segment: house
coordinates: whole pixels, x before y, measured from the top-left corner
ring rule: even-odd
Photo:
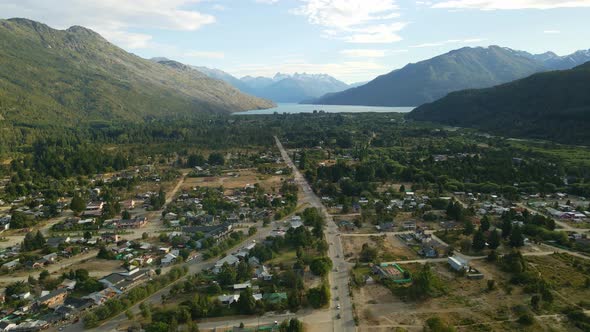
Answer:
[[[114,223],[117,229],[135,229],[140,228],[146,225],[148,221],[148,219],[144,216],[126,220],[119,220]]]
[[[121,293],[122,292],[118,290],[110,287],[107,288],[98,292],[95,292],[83,297],[82,299],[90,301],[96,305],[100,305],[104,303],[109,299]]]
[[[453,257],[448,257],[448,262],[455,271],[467,270],[469,268],[468,263],[468,262],[461,258],[456,256],[451,256]]]
[[[117,242],[119,241],[119,237],[117,234],[109,232],[101,234],[101,240],[105,242]]]
[[[386,223],[381,223],[380,225],[376,226],[376,229],[381,232],[390,232],[394,230],[395,226],[396,225],[392,222],[388,222]]]
[[[438,257],[438,251],[435,246],[427,243],[425,245],[424,243],[418,253],[420,255],[427,258],[434,258]]]
[[[39,331],[45,329],[49,326],[48,322],[41,320],[28,320],[21,323],[15,327],[10,330],[10,331],[21,332],[30,332]]]
[[[8,321],[0,321],[0,331],[7,331],[14,330],[17,326],[16,324]]]
[[[295,216],[291,218],[290,224],[290,228],[295,229],[300,227],[303,226],[303,221],[302,223],[301,217],[297,216]]]
[[[56,262],[57,260],[57,253],[51,253],[44,256],[42,256],[42,261],[43,259],[46,263],[47,264],[52,264]]]
[[[403,229],[406,230],[416,230],[417,227],[415,222],[413,221],[407,221],[403,223]]]
[[[54,237],[52,238],[48,238],[46,241],[46,245],[53,248],[58,248],[60,244],[64,243],[68,243],[72,240],[68,237]]]
[[[175,263],[177,259],[177,256],[171,253],[167,253],[161,260],[161,266],[167,266]]]
[[[58,285],[58,288],[64,288],[68,290],[74,290],[75,287],[77,283],[78,282],[74,280],[64,279],[60,285]]]
[[[0,217],[0,233],[9,229],[10,228],[11,216],[2,216],[4,217]]]
[[[243,290],[247,288],[252,288],[252,284],[249,282],[245,282],[247,283],[238,284],[234,284],[233,287],[234,291],[239,291]]]
[[[59,288],[55,290],[44,296],[40,297],[37,301],[37,305],[42,306],[44,305],[50,308],[54,308],[64,303],[65,299],[66,298],[68,294],[68,290],[65,288]]]
[[[214,267],[213,270],[214,273],[219,273],[221,269],[222,266],[227,263],[231,266],[235,266],[240,262],[239,258],[230,254],[231,255],[228,255],[216,262]]]
[[[234,294],[232,295],[221,295],[217,297],[217,298],[221,304],[228,305],[228,306],[238,301],[240,297],[240,295],[238,294]]]
[[[2,265],[2,267],[3,269],[12,270],[16,268],[20,263],[19,264],[19,259],[15,259],[15,260],[8,262]]]
[[[267,281],[273,280],[272,279],[272,274],[271,274],[266,266],[263,265],[256,268],[255,273],[255,277],[262,280]]]

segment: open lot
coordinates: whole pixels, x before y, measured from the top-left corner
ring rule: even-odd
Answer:
[[[359,331],[395,331],[397,327],[409,331],[422,331],[426,319],[437,316],[462,331],[580,331],[570,324],[561,313],[562,309],[573,306],[586,309],[590,293],[590,289],[585,287],[586,271],[590,268],[590,264],[567,255],[555,254],[556,255],[527,257],[528,268],[537,273],[553,286],[554,303],[542,303],[539,309],[530,312],[535,316],[534,323],[529,326],[520,325],[517,321],[523,311],[531,310],[530,301],[533,294],[526,293],[523,287],[509,283],[510,275],[500,269],[494,264],[483,261],[473,261],[472,265],[482,272],[486,276],[481,280],[470,280],[453,272],[446,263],[437,263],[432,265],[432,270],[444,284],[446,292],[442,296],[421,301],[409,301],[392,294],[389,289],[379,284],[366,285],[353,291],[355,307],[360,321]],[[488,290],[487,283],[489,279],[495,280],[497,286],[492,290]],[[402,266],[410,271],[417,271],[417,267],[413,264]]]
[[[378,254],[378,260],[387,262],[399,260],[410,260],[419,258],[419,256],[410,248],[393,235],[382,235],[374,234],[376,235],[356,236],[342,236],[341,238],[344,254],[348,261],[353,261],[357,259],[359,254],[361,251],[363,244],[367,243],[371,246],[377,248]]]
[[[253,185],[257,183],[266,190],[271,191],[272,189],[279,190],[281,179],[285,179],[285,176],[277,175],[267,175],[261,174],[252,169],[246,169],[242,170],[238,170],[227,173],[223,173],[221,176],[201,177],[187,177],[186,180],[182,186],[182,189],[190,189],[197,186],[204,187],[218,187],[223,186],[227,191],[240,188],[244,188],[247,185]]]

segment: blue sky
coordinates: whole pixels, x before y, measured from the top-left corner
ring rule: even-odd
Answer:
[[[437,0],[427,1],[391,0],[160,0],[1,0],[0,5],[1,18],[24,17],[40,21],[61,29],[74,25],[82,25],[95,30],[120,47],[146,58],[163,56],[189,64],[219,68],[237,76],[251,75],[272,76],[275,72],[291,73],[295,72],[326,73],[349,83],[368,80],[412,62],[417,62],[460,47],[498,45],[539,53],[551,50],[561,55],[590,47],[587,37],[590,30],[590,0]]]

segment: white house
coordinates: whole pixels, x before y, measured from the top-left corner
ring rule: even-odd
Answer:
[[[448,262],[454,270],[459,271],[463,270],[467,270],[469,267],[468,262],[461,258],[460,257],[452,256],[453,257],[448,257]]]

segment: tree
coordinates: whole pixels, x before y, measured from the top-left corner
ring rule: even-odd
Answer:
[[[510,235],[509,242],[510,246],[513,247],[520,247],[524,246],[524,236],[523,236],[521,228],[519,226],[515,226]]]
[[[236,277],[238,281],[241,281],[250,279],[252,275],[252,268],[247,262],[243,261],[242,261],[238,264],[237,269],[237,277]]]
[[[488,239],[488,247],[493,250],[497,249],[499,247],[500,243],[500,237],[499,233],[495,230],[494,230],[490,232]]]
[[[254,226],[253,226],[249,228],[248,231],[248,236],[252,236],[256,234],[257,232],[257,228]]]
[[[362,262],[374,262],[377,258],[377,249],[373,247],[369,246],[369,244],[365,242],[362,246],[362,248],[359,256],[359,260]]]
[[[327,275],[332,267],[333,263],[329,257],[318,257],[313,260],[310,265],[310,269],[312,273],[319,276],[323,276]]]
[[[495,280],[491,279],[487,281],[487,287],[488,291],[491,291],[495,289]]]
[[[415,275],[414,280],[410,288],[410,296],[416,299],[426,298],[432,296],[434,289],[433,285],[434,277],[431,268],[430,264],[426,263],[419,272]]]
[[[489,230],[490,226],[490,221],[488,216],[486,215],[481,219],[480,223],[480,227],[481,231],[485,232]]]
[[[248,287],[242,291],[236,305],[237,305],[238,311],[242,314],[250,315],[253,314],[256,307],[256,300],[254,299],[252,289]]]
[[[506,238],[511,234],[512,230],[512,221],[508,218],[503,218],[502,225],[501,224],[502,233],[502,237],[505,238]]]
[[[531,297],[531,307],[532,305],[533,309],[538,310],[539,308],[540,301],[541,299],[539,295],[536,294]]]
[[[92,235],[90,231],[88,231],[84,232],[84,236],[83,234],[84,239],[88,240],[92,238]]]
[[[78,215],[86,209],[86,203],[84,199],[79,195],[74,195],[70,204],[70,209],[77,215]]]
[[[209,154],[208,163],[211,165],[217,165],[221,166],[224,165],[225,161],[223,154],[217,152]]]
[[[122,213],[122,217],[120,217],[124,220],[129,220],[131,219],[131,215],[129,211],[128,210],[124,210]]]
[[[455,328],[451,326],[444,322],[441,318],[437,317],[433,317],[428,319],[427,319],[425,328],[424,329],[425,332],[454,332]]]
[[[481,229],[477,231],[476,231],[473,237],[472,248],[477,251],[480,251],[484,249],[486,244],[484,235]]]
[[[470,235],[474,233],[475,228],[473,224],[470,220],[466,220],[464,223],[464,227],[463,232],[464,235]]]
[[[399,192],[401,193],[405,193],[406,190],[405,185],[402,184],[399,188]]]
[[[217,276],[217,279],[221,285],[231,285],[236,283],[237,276],[237,272],[235,268],[232,266],[226,263],[224,263],[220,270],[220,271]]]
[[[314,288],[310,288],[307,293],[307,301],[311,304],[313,308],[320,308],[328,304],[330,297],[330,293],[329,286],[325,282],[318,287]]]

